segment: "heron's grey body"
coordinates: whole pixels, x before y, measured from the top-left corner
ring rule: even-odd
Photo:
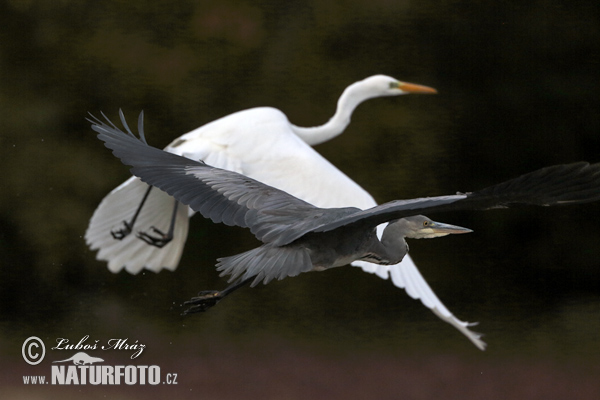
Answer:
[[[355,260],[365,260],[381,264],[400,262],[408,250],[404,237],[423,238],[470,231],[463,228],[436,223],[418,214],[465,209],[488,209],[520,204],[547,206],[595,201],[600,199],[600,164],[577,163],[547,167],[476,192],[444,196],[392,201],[366,210],[354,208],[318,208],[289,194],[234,172],[211,167],[200,160],[195,161],[148,146],[143,135],[143,113],[139,117],[138,128],[142,141],[132,133],[121,112],[121,120],[128,133],[124,133],[108,120],[108,124],[97,119],[90,121],[99,138],[124,164],[132,166],[131,172],[145,182],[162,190],[214,222],[248,228],[264,244],[260,247],[231,257],[220,258],[217,268],[223,273],[231,275],[231,279],[255,284],[315,270],[321,270],[343,265]],[[375,227],[389,221],[380,242],[375,233]],[[436,232],[435,227],[427,224],[437,224],[441,228]]]
[[[408,249],[403,235],[396,236],[395,240],[391,240],[389,232],[395,230],[393,225],[383,235],[389,245],[385,246],[377,237],[375,228],[368,230],[357,228],[341,229],[319,234],[308,234],[288,244],[277,246],[269,243],[241,254],[230,257],[218,259],[217,269],[225,275],[231,275],[230,281],[239,277],[246,279],[255,276],[254,285],[261,281],[268,283],[272,278],[281,279],[287,276],[295,276],[302,272],[315,271],[321,271],[331,268],[347,265],[356,260],[362,260],[386,265],[399,263],[406,254]],[[344,209],[336,211],[341,214],[352,213],[352,209]]]

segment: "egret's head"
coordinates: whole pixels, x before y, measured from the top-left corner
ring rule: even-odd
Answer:
[[[402,235],[407,238],[417,239],[441,237],[451,234],[459,234],[472,232],[472,230],[458,226],[436,222],[422,215],[417,215],[400,219],[390,224],[395,226],[397,228],[396,233]]]
[[[367,78],[357,83],[372,93],[373,97],[384,96],[392,96],[411,93],[418,94],[434,94],[438,92],[434,89],[426,86],[399,81],[397,79],[383,75],[376,75]]]

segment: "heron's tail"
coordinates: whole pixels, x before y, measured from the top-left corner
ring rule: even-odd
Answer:
[[[311,271],[313,267],[308,250],[302,247],[290,246],[286,246],[278,247],[267,244],[240,254],[228,257],[218,259],[217,270],[221,271],[221,276],[226,275],[231,275],[230,282],[241,276],[243,280],[256,276],[251,286],[255,286],[260,282],[267,283],[275,278],[279,280],[289,276],[296,276],[301,273]]]

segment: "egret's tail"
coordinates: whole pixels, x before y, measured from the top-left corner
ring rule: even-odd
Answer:
[[[138,231],[148,231],[152,225],[166,232],[170,225],[175,200],[160,190],[155,188],[151,191],[133,227],[133,231],[121,240],[117,240],[111,235],[111,231],[121,229],[124,221],[130,222],[149,186],[133,176],[109,193],[102,201],[91,218],[85,237],[86,242],[92,250],[99,249],[96,259],[107,261],[109,270],[116,273],[123,269],[132,274],[138,274],[143,268],[156,272],[162,269],[175,270],[180,260],[188,233],[189,211],[188,207],[182,205],[178,207],[172,241],[163,247],[159,248],[148,244],[137,237]]]

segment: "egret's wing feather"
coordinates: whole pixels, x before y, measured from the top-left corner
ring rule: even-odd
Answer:
[[[408,295],[413,299],[420,300],[423,305],[432,310],[436,316],[453,326],[466,336],[470,340],[481,350],[485,350],[486,344],[481,338],[483,335],[468,328],[476,324],[464,321],[456,317],[443,303],[437,296],[419,271],[417,267],[410,258],[405,257],[401,264],[391,265],[380,265],[359,261],[352,262],[353,266],[360,267],[366,272],[373,273],[383,279],[391,279],[394,285],[405,290]]]

